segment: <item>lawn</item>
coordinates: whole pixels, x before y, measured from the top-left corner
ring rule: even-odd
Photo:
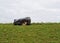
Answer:
[[[21,26],[10,24],[0,24],[0,43],[60,43],[60,23],[44,23],[46,24],[42,23],[40,24],[34,24],[27,26],[25,25]]]

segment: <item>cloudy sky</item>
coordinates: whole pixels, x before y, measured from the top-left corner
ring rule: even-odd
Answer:
[[[31,17],[33,23],[34,22],[60,22],[60,0],[0,0],[0,23],[4,23],[13,22],[15,18],[16,19],[27,17]]]

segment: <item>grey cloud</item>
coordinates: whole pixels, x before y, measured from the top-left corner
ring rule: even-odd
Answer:
[[[29,16],[32,18],[32,22],[33,22],[36,21],[34,22],[47,21],[45,22],[53,21],[51,22],[56,21],[60,21],[59,19],[60,15],[60,8],[59,4],[60,6],[60,1],[52,0],[0,0],[0,19],[2,20],[0,22],[4,21],[2,22],[13,22],[13,19],[18,18]],[[9,21],[7,21],[7,20],[8,20]]]

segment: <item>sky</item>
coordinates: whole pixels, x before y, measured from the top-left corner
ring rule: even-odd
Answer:
[[[10,23],[14,21],[14,19],[17,19],[27,17],[31,17],[32,22],[60,22],[60,0],[0,0],[0,23]]]

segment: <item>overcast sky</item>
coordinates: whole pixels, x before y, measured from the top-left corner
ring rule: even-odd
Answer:
[[[13,22],[15,18],[16,19],[27,17],[31,17],[33,23],[34,22],[60,22],[60,0],[0,0],[0,23],[2,23]]]

